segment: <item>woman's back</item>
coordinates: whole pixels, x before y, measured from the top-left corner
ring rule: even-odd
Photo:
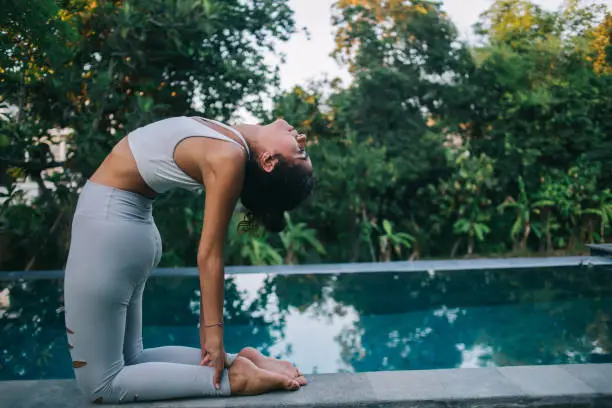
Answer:
[[[181,116],[161,120],[139,128],[131,132],[117,144],[92,177],[91,181],[138,193],[151,197],[177,187],[192,190],[200,189],[203,183],[199,174],[188,174],[184,169],[189,166],[181,166],[182,162],[188,162],[193,149],[181,149],[181,158],[176,157],[179,144],[193,144],[190,138],[212,139],[239,145],[250,155],[250,150],[243,136],[235,130],[219,122],[208,120],[211,124],[205,124],[202,119]],[[211,143],[203,141],[210,151],[212,146],[217,147],[219,143]],[[227,135],[229,134],[237,138],[242,144]]]

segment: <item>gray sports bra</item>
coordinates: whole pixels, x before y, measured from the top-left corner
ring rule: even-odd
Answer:
[[[205,137],[228,141],[243,146],[250,158],[250,151],[245,139],[238,131],[222,123],[209,119],[205,120],[231,131],[237,135],[244,144],[243,145],[207,126],[193,118],[182,116],[158,121],[137,129],[128,134],[128,143],[140,174],[149,187],[158,193],[162,193],[173,188],[181,188],[189,190],[196,190],[202,188],[202,184],[185,173],[176,163],[174,159],[174,151],[179,142],[186,138],[193,137]]]

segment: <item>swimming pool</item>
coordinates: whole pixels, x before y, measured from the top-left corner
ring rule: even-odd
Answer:
[[[521,365],[534,365],[612,362],[612,270],[601,267],[560,268],[436,272],[291,275],[254,274],[229,276],[226,281],[226,349],[233,352],[248,344],[268,354],[295,362],[304,373],[326,373]],[[61,279],[0,281],[0,334],[0,380],[72,378],[73,374],[64,333]],[[153,277],[148,283],[144,297],[144,347],[167,345],[198,346],[198,280],[192,277]]]

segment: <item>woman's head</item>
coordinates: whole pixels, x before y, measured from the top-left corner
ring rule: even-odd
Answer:
[[[309,196],[313,188],[314,182],[311,161],[305,149],[306,137],[300,134],[284,120],[278,120],[270,124],[258,127],[256,136],[251,143],[251,157],[247,163],[243,188],[241,195],[241,201],[248,211],[247,217],[248,221],[256,221],[272,232],[278,232],[285,228],[284,212],[293,210]]]

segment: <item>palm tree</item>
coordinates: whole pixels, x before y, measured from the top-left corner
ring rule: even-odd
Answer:
[[[249,263],[253,265],[269,265],[282,264],[282,257],[279,252],[266,241],[265,238],[257,237],[251,237],[246,244],[242,248],[240,254],[243,259],[248,260]]]
[[[542,194],[539,199],[532,204],[533,211],[543,220],[537,228],[534,227],[534,231],[539,238],[542,234],[540,227],[543,225],[546,238],[546,251],[550,251],[554,248],[552,240],[552,231],[559,228],[560,226],[554,219],[553,214],[553,210],[555,206],[555,201]]]
[[[288,213],[285,213],[285,217],[287,225],[284,231],[279,234],[285,251],[284,264],[295,264],[299,257],[307,254],[309,248],[312,248],[320,254],[325,254],[325,249],[316,237],[316,231],[307,227],[307,224],[303,223],[294,224],[291,219]]]
[[[484,216],[478,216],[474,219],[461,218],[454,223],[453,229],[456,234],[468,236],[468,242],[467,257],[473,254],[475,244],[474,240],[475,236],[478,241],[484,241],[484,236],[490,232],[490,227],[485,223],[486,219]],[[456,243],[453,253],[458,245]]]
[[[383,234],[379,238],[380,257],[382,261],[387,262],[391,261],[392,252],[395,252],[396,255],[401,258],[403,248],[410,249],[415,239],[410,234],[403,232],[394,232],[392,223],[385,219],[382,223]]]
[[[236,216],[232,218],[231,226],[228,230],[226,257],[227,262],[237,264],[268,265],[281,264],[284,262],[280,252],[273,246],[269,242],[270,235],[266,233],[243,233],[238,231],[239,216]]]
[[[612,193],[609,189],[602,190],[604,191],[592,199],[598,204],[595,208],[589,208],[582,211],[583,214],[594,214],[600,218],[600,223],[599,242],[601,243],[605,242],[605,228],[609,226],[612,219]]]
[[[516,212],[516,218],[511,229],[510,235],[515,243],[519,240],[518,236],[522,234],[520,241],[519,248],[524,251],[532,228],[530,215],[531,215],[532,206],[529,199],[522,176],[519,176],[518,180],[519,188],[519,193],[518,200],[516,200],[512,197],[508,197],[497,209],[501,212],[507,208],[514,208]]]

